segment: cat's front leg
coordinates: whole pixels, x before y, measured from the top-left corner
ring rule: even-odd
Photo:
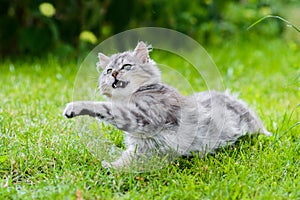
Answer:
[[[67,104],[65,109],[63,113],[63,115],[67,117],[67,118],[71,118],[82,115],[87,115],[92,117],[103,118],[106,114],[109,105],[103,105],[108,103],[101,102],[83,101],[79,101],[77,102],[72,102]]]
[[[125,168],[130,166],[130,163],[131,165],[133,160],[134,162],[134,156],[135,158],[134,152],[129,151],[131,150],[127,150],[123,152],[121,157],[116,160],[112,162],[105,161],[102,161],[102,167],[108,168],[119,169]]]

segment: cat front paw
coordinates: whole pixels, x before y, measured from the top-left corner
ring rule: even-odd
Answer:
[[[111,163],[108,162],[104,160],[104,161],[101,162],[102,167],[107,169],[112,168],[112,167]]]
[[[64,109],[63,113],[63,117],[64,116],[68,118],[72,118],[76,116],[75,106],[73,102],[69,103],[66,105],[65,111]]]
[[[123,163],[117,162],[119,161],[109,162],[104,160],[101,162],[101,166],[104,168],[109,169],[116,169],[114,170],[119,169],[123,169],[127,167],[129,167]]]

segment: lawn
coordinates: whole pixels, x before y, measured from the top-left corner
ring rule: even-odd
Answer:
[[[162,169],[143,173],[130,173],[109,171],[101,167],[99,159],[92,154],[82,142],[76,127],[76,120],[67,120],[62,115],[65,104],[73,99],[73,86],[79,66],[75,61],[61,62],[52,57],[47,58],[7,60],[2,61],[0,65],[1,106],[0,113],[0,199],[155,199],[300,199],[300,193],[300,75],[300,44],[276,38],[262,39],[240,40],[225,42],[219,46],[206,48],[220,71],[225,87],[236,93],[252,107],[262,119],[269,130],[274,133],[271,137],[260,136],[251,138],[247,137],[239,141],[235,146],[222,149],[216,153],[202,158],[181,158]],[[191,84],[199,84],[199,91],[206,88],[191,73],[180,65],[176,58],[171,58],[168,65],[181,72]],[[163,79],[184,93],[189,94],[178,82],[174,82],[171,73],[163,69]],[[119,132],[107,126],[102,131],[116,136],[111,138],[113,143],[120,143]],[[89,82],[93,83],[96,90],[97,82],[96,77],[85,77]],[[167,59],[153,52],[158,61]]]

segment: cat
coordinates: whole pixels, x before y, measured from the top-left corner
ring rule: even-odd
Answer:
[[[108,123],[124,131],[126,150],[122,153],[121,157],[110,163],[105,161],[101,162],[104,167],[121,168],[129,167],[131,163],[142,157],[150,158],[154,155],[164,156],[169,154],[184,155],[191,156],[194,152],[203,155],[207,153],[212,153],[219,148],[228,145],[233,144],[239,138],[244,135],[249,134],[261,133],[267,136],[271,135],[254,112],[250,110],[246,104],[235,96],[225,92],[208,91],[202,92],[189,96],[183,96],[175,89],[167,85],[162,83],[160,71],[156,64],[149,56],[149,49],[145,42],[139,42],[133,51],[127,51],[120,53],[114,54],[109,57],[101,53],[98,54],[99,61],[96,65],[104,70],[99,77],[99,88],[101,93],[111,100],[106,102],[81,101],[68,103],[63,113],[67,118],[71,118],[83,115],[87,115]]]

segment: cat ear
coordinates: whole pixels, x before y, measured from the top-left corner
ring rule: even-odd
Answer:
[[[109,61],[109,57],[105,55],[102,53],[98,53],[98,57],[99,61],[97,64],[97,67],[100,67],[104,69],[108,63]]]
[[[139,61],[143,63],[143,64],[148,62],[149,58],[149,53],[147,45],[143,42],[139,42],[136,47],[134,51],[134,55]]]

